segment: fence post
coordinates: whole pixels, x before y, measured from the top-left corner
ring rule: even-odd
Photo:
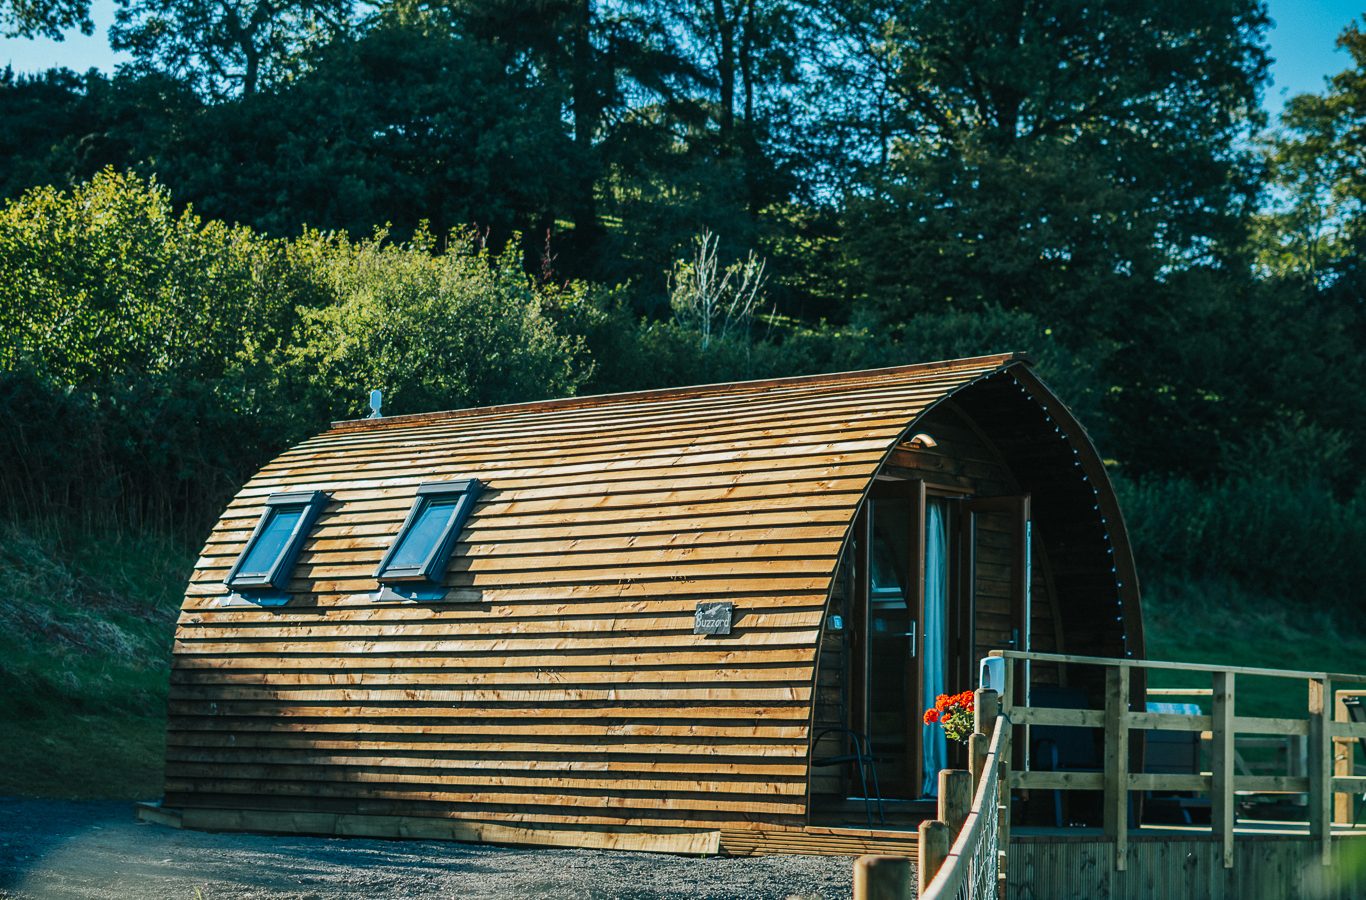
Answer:
[[[1309,679],[1308,691],[1309,734],[1307,751],[1309,787],[1307,811],[1310,837],[1321,844],[1321,860],[1324,865],[1331,865],[1331,843],[1333,750],[1332,733],[1329,722],[1332,711],[1332,682],[1326,677]]]
[[[1354,775],[1353,758],[1355,741],[1350,738],[1334,737],[1333,742],[1333,776],[1350,776]],[[1353,808],[1354,794],[1333,791],[1333,822],[1349,825],[1353,824]],[[1344,696],[1339,692],[1335,692],[1333,721],[1338,722],[1350,721]]]
[[[978,688],[974,694],[974,731],[990,736],[996,719],[1000,713],[1001,695],[995,690],[984,688]]]
[[[985,734],[976,732],[969,736],[968,746],[969,768],[971,776],[972,789],[975,796],[977,784],[979,785],[984,774],[985,763],[989,747],[989,737]]]
[[[910,860],[904,857],[869,855],[860,857],[855,861],[853,877],[853,900],[906,900],[910,895]]]
[[[1127,870],[1129,724],[1128,719],[1129,693],[1129,666],[1121,663],[1106,669],[1106,678],[1104,782],[1104,832],[1114,841],[1116,870]]]
[[[979,688],[974,695],[974,734],[969,737],[969,765],[973,780],[974,792],[984,774],[983,768],[995,722],[999,714],[999,696],[995,690]]]
[[[947,858],[952,842],[948,825],[944,821],[934,820],[921,821],[918,830],[918,859],[917,896],[924,896],[929,885]]]
[[[1235,734],[1233,721],[1235,713],[1235,674],[1230,672],[1213,673],[1212,700],[1211,824],[1213,833],[1221,840],[1223,866],[1230,869],[1233,864],[1233,846],[1236,809],[1234,788]]]
[[[973,793],[972,775],[969,771],[956,769],[947,769],[939,771],[938,788],[938,819],[947,824],[952,840],[960,833],[970,811]]]

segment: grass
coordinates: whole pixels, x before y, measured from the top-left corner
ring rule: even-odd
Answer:
[[[1269,668],[1366,674],[1366,626],[1359,621],[1360,612],[1311,606],[1291,599],[1252,595],[1232,583],[1213,580],[1151,579],[1144,587],[1144,617],[1149,659]],[[1308,690],[1304,681],[1275,678],[1238,678],[1237,691],[1238,714],[1266,716],[1304,716]],[[1209,687],[1208,681],[1156,672],[1151,682],[1153,686]]]
[[[0,757],[8,763],[0,769],[0,794],[77,798],[154,798],[160,796],[169,656],[175,617],[195,555],[174,541],[155,535],[133,537],[116,532],[78,533],[55,523],[0,523],[0,724]]]

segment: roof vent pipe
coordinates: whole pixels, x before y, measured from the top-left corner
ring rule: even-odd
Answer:
[[[369,418],[375,419],[383,417],[381,412],[383,395],[381,390],[371,390],[369,403],[371,411]]]

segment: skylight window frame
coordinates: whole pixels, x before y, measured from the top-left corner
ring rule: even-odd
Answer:
[[[330,499],[323,491],[300,491],[271,494],[266,500],[266,507],[247,542],[224,581],[227,587],[236,592],[247,594],[254,592],[284,591],[291,576],[304,542]],[[264,574],[240,574],[240,570],[275,516],[287,507],[302,507],[302,513],[270,567]]]
[[[483,483],[477,479],[471,478],[437,482],[425,482],[419,485],[415,499],[398,534],[383,557],[374,576],[382,586],[419,586],[440,587],[459,535],[483,489]],[[455,498],[455,508],[442,532],[420,564],[411,566],[391,566],[390,562],[432,501]]]

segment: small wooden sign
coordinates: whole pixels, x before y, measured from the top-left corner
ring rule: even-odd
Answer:
[[[708,634],[727,635],[731,633],[733,617],[733,603],[728,602],[697,603],[695,614],[694,634]]]

